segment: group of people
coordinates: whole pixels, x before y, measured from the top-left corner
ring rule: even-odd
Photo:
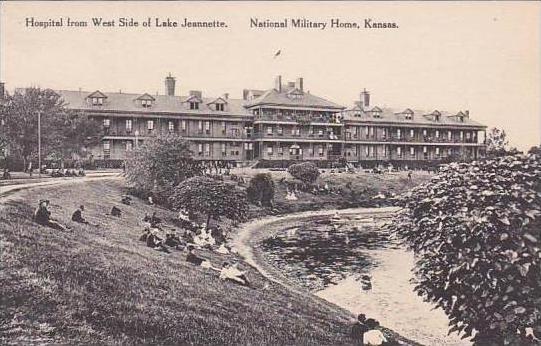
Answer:
[[[53,177],[81,177],[86,175],[86,174],[83,168],[81,168],[77,171],[74,169],[62,169],[58,168],[60,169],[52,170],[50,174],[52,178]],[[46,173],[46,170],[43,170],[42,173]]]
[[[364,314],[359,314],[357,320],[353,326],[351,332],[351,336],[354,340],[356,345],[370,345],[377,346],[384,345],[388,344],[388,341],[384,334],[378,329],[380,323],[376,320],[368,317],[368,320]]]

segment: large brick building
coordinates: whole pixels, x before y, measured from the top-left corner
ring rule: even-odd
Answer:
[[[172,133],[183,137],[191,142],[195,157],[200,160],[246,164],[257,161],[270,165],[284,165],[296,161],[314,161],[322,165],[341,160],[368,166],[383,163],[402,165],[463,158],[477,159],[484,154],[484,134],[486,127],[470,119],[469,112],[448,113],[438,110],[427,112],[414,109],[395,110],[371,105],[369,92],[363,91],[353,107],[347,108],[305,91],[303,78],[298,78],[295,82],[283,83],[280,76],[276,77],[273,88],[266,90],[244,90],[242,99],[233,99],[227,94],[216,97],[208,97],[200,91],[190,91],[187,96],[175,96],[175,79],[169,75],[165,80],[166,95],[161,95],[73,91],[58,90],[70,108],[84,111],[88,116],[99,120],[103,129],[101,144],[91,150],[95,159],[112,160],[122,160],[132,150],[149,137],[163,134]]]

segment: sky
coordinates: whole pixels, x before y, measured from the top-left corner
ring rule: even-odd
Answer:
[[[372,105],[418,109],[451,111],[469,110],[471,118],[487,126],[505,129],[512,145],[524,150],[541,143],[541,2],[271,2],[86,2],[0,2],[0,78],[10,92],[17,87],[38,86],[44,88],[137,93],[164,94],[164,78],[170,72],[177,80],[176,94],[186,95],[189,90],[202,90],[204,96],[219,96],[228,92],[231,97],[240,98],[244,88],[272,89],[274,77],[280,74],[285,82],[303,76],[306,90],[345,106],[351,106],[364,88],[371,92]],[[358,22],[363,26],[365,20],[397,23],[397,29],[272,29],[250,28],[250,18],[275,21],[303,18],[318,22],[327,22],[334,18],[344,22]],[[217,20],[227,23],[227,28],[187,28],[141,27],[147,17],[180,21]],[[68,19],[91,22],[93,16],[106,19],[133,18],[140,23],[139,27],[65,27]],[[33,18],[37,21],[63,18],[65,26],[56,28],[26,27],[26,18]],[[272,58],[279,49],[282,54]]]

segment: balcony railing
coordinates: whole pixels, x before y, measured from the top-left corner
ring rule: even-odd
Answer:
[[[296,122],[300,124],[306,125],[312,123],[320,123],[337,124],[341,124],[340,120],[336,118],[332,117],[318,116],[300,116],[290,115],[268,114],[263,114],[261,115],[255,115],[254,120],[257,121],[277,121]]]

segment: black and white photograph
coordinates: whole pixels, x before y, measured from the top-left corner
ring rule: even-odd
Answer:
[[[541,345],[541,1],[0,1],[0,345],[330,345],[495,346]]]

